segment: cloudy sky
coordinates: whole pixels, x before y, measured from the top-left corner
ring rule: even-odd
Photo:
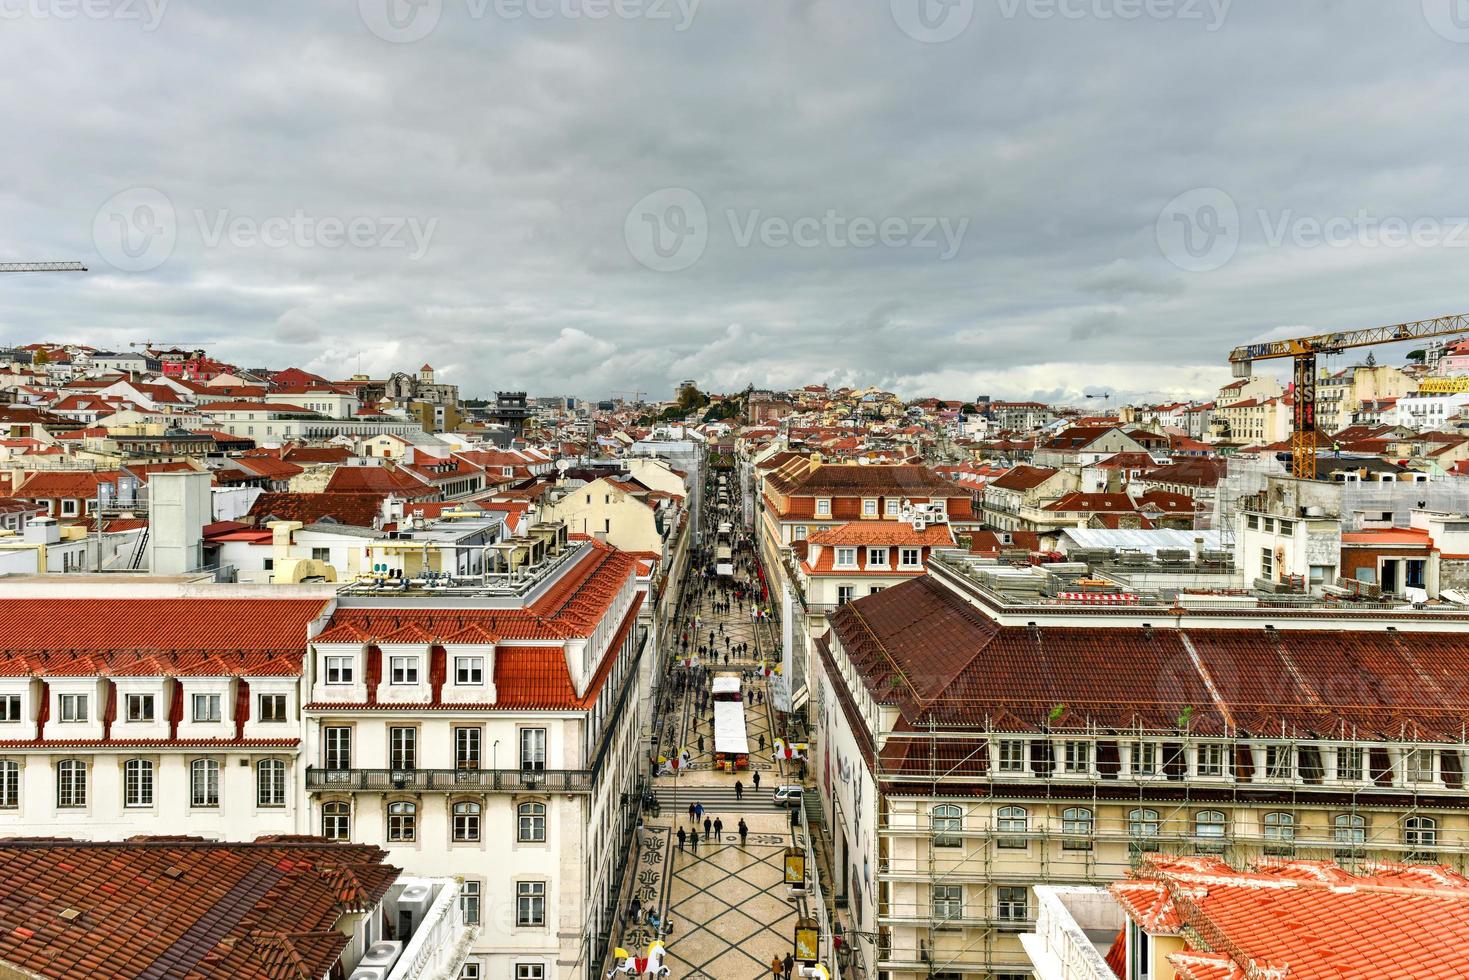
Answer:
[[[10,83],[3,111],[0,259],[82,259],[88,275],[7,276],[0,283],[0,341],[193,342],[242,365],[301,366],[334,377],[432,364],[471,395],[508,387],[591,396],[638,389],[665,397],[682,377],[716,389],[821,382],[883,385],[906,395],[1078,398],[1089,391],[1154,398],[1210,392],[1227,377],[1228,348],[1261,336],[1375,325],[1469,310],[1469,101],[1469,2],[1450,0],[400,0],[0,0],[0,58]]]

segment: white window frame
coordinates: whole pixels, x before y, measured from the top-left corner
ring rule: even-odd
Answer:
[[[59,695],[60,717],[60,722],[68,724],[83,724],[89,722],[89,696],[84,693],[63,693]]]
[[[417,685],[421,676],[420,665],[420,657],[416,655],[392,655],[389,659],[389,684],[396,686],[410,686]]]
[[[854,546],[837,546],[835,550],[834,566],[837,568],[850,569],[857,567],[858,548]]]
[[[997,747],[997,771],[1001,773],[1009,773],[1022,774],[1026,772],[1028,767],[1028,745],[1026,741],[1018,739],[999,739]]]
[[[123,804],[125,809],[147,809],[153,807],[155,798],[156,768],[153,762],[147,759],[133,758],[125,760],[123,768],[124,799]]]
[[[454,659],[455,663],[455,686],[482,686],[484,681],[485,658],[481,656],[456,655]]]
[[[516,882],[515,899],[515,924],[517,928],[544,928],[546,923],[545,913],[547,897],[547,889],[545,880],[522,880]]]
[[[356,657],[349,655],[326,655],[324,665],[326,684],[331,685],[350,685],[354,683]]]
[[[153,723],[156,719],[156,702],[155,695],[150,693],[128,693],[125,699],[126,723]],[[146,705],[146,716],[141,709]]]
[[[899,549],[899,568],[909,569],[922,567],[922,548],[903,547]]]
[[[264,759],[258,761],[255,766],[257,807],[269,809],[285,808],[287,801],[287,767],[285,761],[278,759]]]
[[[56,767],[56,800],[58,809],[78,809],[87,807],[89,767],[86,761],[78,759],[64,759],[58,761]]]
[[[191,809],[219,809],[221,805],[221,795],[222,767],[218,760],[207,758],[191,760],[189,768],[190,805]]]
[[[223,719],[222,706],[223,702],[222,695],[215,693],[194,693],[191,697],[191,707],[190,718],[193,723],[220,723]],[[201,704],[204,709],[201,713]]]
[[[816,517],[830,517],[832,513],[832,502],[830,498],[816,498],[814,512]]]
[[[266,692],[258,694],[257,701],[257,720],[263,724],[283,724],[289,722],[289,700],[286,694]],[[280,708],[279,717],[267,717],[266,704],[274,705],[278,704]]]

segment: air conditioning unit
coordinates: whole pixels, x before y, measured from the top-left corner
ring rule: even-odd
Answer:
[[[400,913],[405,912],[411,913],[415,929],[426,915],[433,901],[433,892],[429,886],[420,884],[413,884],[405,887],[397,899],[397,907]]]
[[[386,980],[389,971],[376,967],[359,967],[350,975],[349,980]]]
[[[385,980],[403,952],[403,942],[394,940],[384,940],[371,944],[364,953],[349,980]]]

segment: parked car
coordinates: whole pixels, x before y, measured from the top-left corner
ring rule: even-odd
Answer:
[[[776,806],[792,808],[801,806],[803,799],[803,787],[794,785],[783,785],[776,788],[773,797],[773,801]]]

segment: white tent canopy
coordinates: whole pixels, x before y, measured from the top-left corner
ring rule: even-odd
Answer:
[[[714,749],[716,753],[741,754],[749,754],[749,747],[746,732],[743,702],[715,701],[714,706]]]
[[[737,676],[721,674],[714,676],[712,684],[712,694],[717,698],[721,695],[740,694],[740,680]]]

